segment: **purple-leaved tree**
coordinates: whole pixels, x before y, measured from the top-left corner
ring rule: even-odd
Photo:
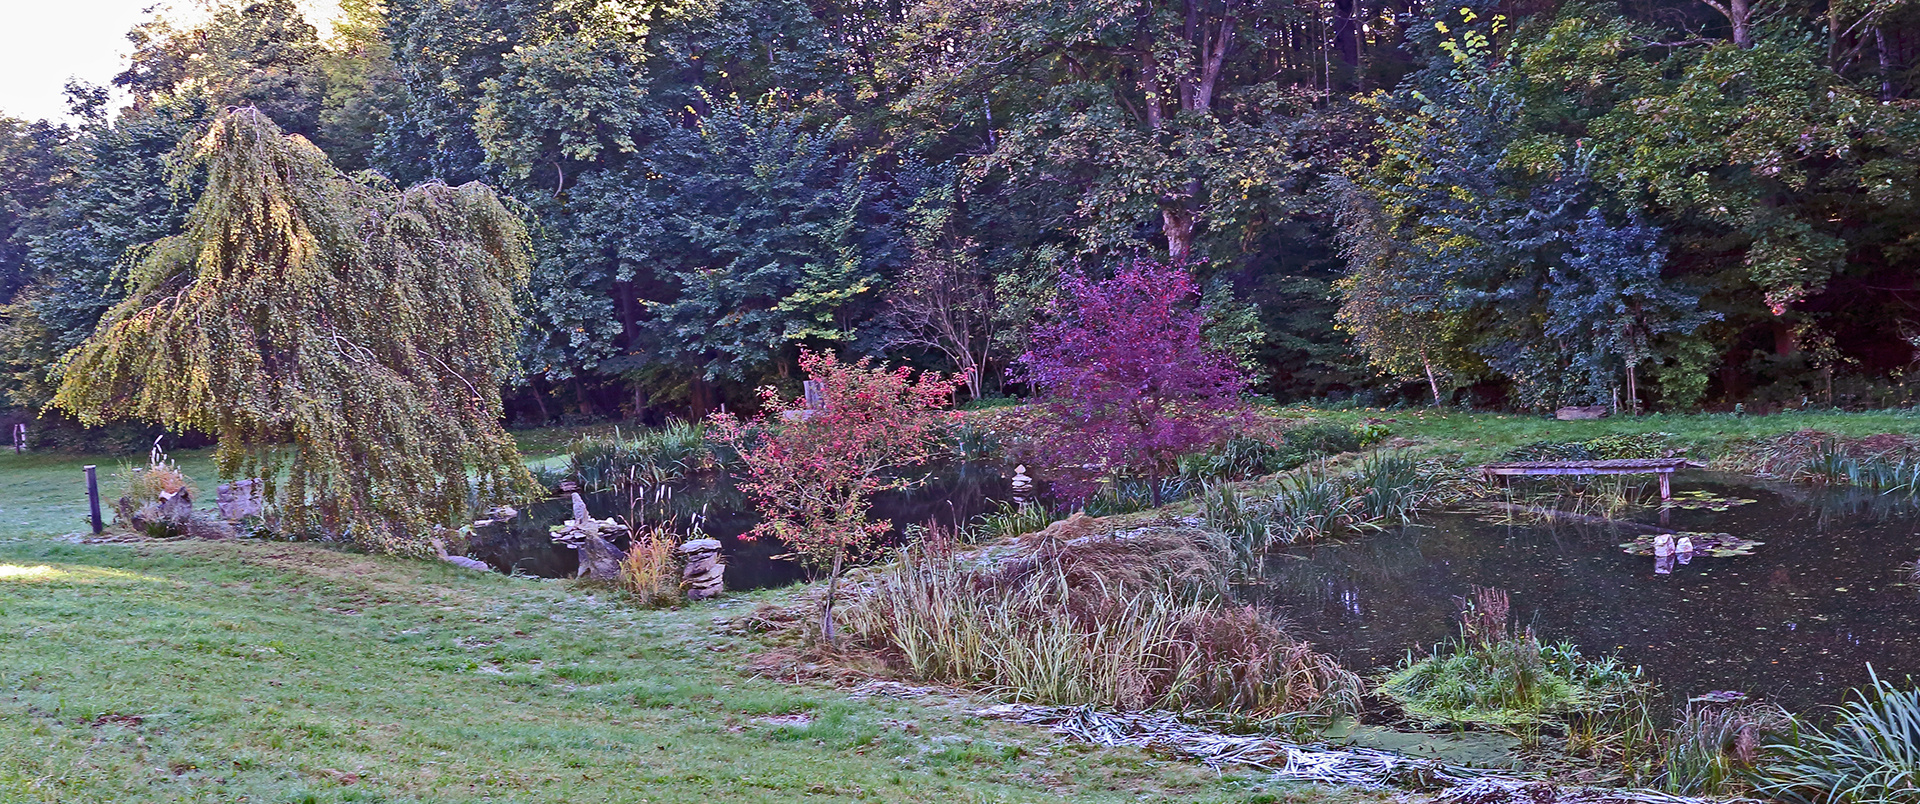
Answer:
[[[1112,279],[1095,281],[1076,269],[1063,275],[1060,294],[1051,307],[1052,321],[1034,328],[1031,349],[1017,360],[1016,373],[1037,392],[1037,434],[1050,464],[1062,474],[1055,485],[1071,494],[1090,495],[1101,478],[1115,474],[1148,479],[1156,505],[1160,503],[1160,482],[1181,455],[1217,442],[1247,411],[1239,396],[1248,380],[1229,355],[1212,346],[1203,335],[1204,311],[1197,306],[1198,289],[1187,269],[1139,258],[1118,269]]]

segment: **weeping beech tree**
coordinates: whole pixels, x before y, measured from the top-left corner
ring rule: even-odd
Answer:
[[[255,472],[268,479],[285,532],[344,535],[372,549],[404,553],[422,550],[425,530],[466,514],[476,476],[481,499],[495,499],[521,489],[530,480],[504,427],[499,389],[514,369],[514,344],[522,322],[514,301],[527,283],[530,257],[526,228],[485,185],[426,184],[400,191],[347,178],[308,140],[284,134],[258,109],[244,108],[223,112],[199,138],[183,143],[175,180],[182,187],[189,172],[205,170],[205,185],[182,233],[147,245],[128,269],[131,295],[106,316],[90,339],[69,354],[54,404],[88,423],[135,417],[216,435],[218,469],[225,478]]]

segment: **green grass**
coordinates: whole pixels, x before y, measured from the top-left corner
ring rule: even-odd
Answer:
[[[89,528],[87,499],[83,465],[95,463],[101,488],[103,515],[111,519],[113,500],[119,489],[118,474],[125,465],[146,465],[146,454],[122,457],[106,456],[87,456],[57,453],[31,453],[16,455],[10,451],[0,452],[0,540],[86,532]],[[200,487],[203,502],[212,503],[216,479],[209,449],[172,454],[178,465]]]
[[[1398,409],[1370,409],[1323,411],[1301,408],[1281,408],[1274,411],[1279,416],[1356,424],[1370,418],[1389,420],[1390,436],[1419,440],[1429,451],[1458,454],[1469,460],[1491,460],[1518,446],[1539,442],[1580,442],[1614,434],[1671,433],[1677,445],[1691,448],[1695,457],[1711,457],[1736,442],[1810,429],[1847,437],[1861,437],[1884,433],[1920,434],[1920,412],[1904,410],[1864,412],[1815,411],[1789,412],[1766,416],[1736,416],[1728,414],[1659,414],[1580,421],[1559,421],[1547,416]]]
[[[76,530],[83,507],[77,457],[38,455],[0,462],[0,802],[287,802],[1140,801],[1382,801],[1383,795],[1271,783],[1123,750],[1060,743],[1040,730],[972,718],[969,699],[854,699],[831,686],[750,678],[742,669],[764,637],[729,631],[723,623],[785,593],[764,592],[678,610],[644,611],[607,592],[298,544],[244,540],[78,545],[46,537]],[[182,455],[182,466],[207,483],[205,455]]]

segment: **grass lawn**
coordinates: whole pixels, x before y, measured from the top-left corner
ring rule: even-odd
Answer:
[[[1304,408],[1277,408],[1277,415],[1352,423],[1369,419],[1390,420],[1391,435],[1413,439],[1431,451],[1460,454],[1470,460],[1491,460],[1518,446],[1541,441],[1578,442],[1613,434],[1661,432],[1673,434],[1678,444],[1692,447],[1695,457],[1714,457],[1737,442],[1811,429],[1851,437],[1888,433],[1920,434],[1920,411],[1904,410],[1853,413],[1832,411],[1789,412],[1765,416],[1736,416],[1729,414],[1658,414],[1579,421],[1559,421],[1547,416],[1396,409],[1370,409],[1323,411]]]
[[[974,719],[967,699],[856,699],[831,686],[752,679],[740,670],[760,637],[727,633],[722,624],[781,593],[764,592],[674,611],[639,611],[607,592],[298,544],[252,541],[79,545],[48,537],[81,530],[84,500],[76,456],[4,456],[0,466],[0,802],[289,802],[1148,801],[1209,802],[1385,800],[1373,794],[1271,783],[1124,751],[1062,743],[1035,729]],[[182,463],[206,484],[205,456],[183,455]]]
[[[314,802],[1113,801],[1386,801],[1385,795],[1268,782],[1125,751],[1063,743],[1036,729],[977,720],[967,698],[859,699],[825,684],[782,683],[748,676],[741,669],[764,638],[728,630],[726,623],[784,592],[762,592],[672,611],[640,611],[609,592],[292,543],[237,541],[80,545],[54,537],[85,529],[84,463],[98,463],[110,497],[116,458],[0,454],[0,802]],[[1900,413],[1650,417],[1582,422],[1487,414],[1282,409],[1281,414],[1336,420],[1392,419],[1393,434],[1478,460],[1534,440],[1577,441],[1617,432],[1663,431],[1710,451],[1746,439],[1811,428],[1849,435],[1920,431],[1920,417]],[[174,456],[206,491],[214,485],[206,452]],[[566,440],[557,430],[528,437],[532,459]]]

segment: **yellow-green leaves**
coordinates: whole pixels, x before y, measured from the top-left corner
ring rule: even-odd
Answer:
[[[420,551],[426,528],[458,518],[468,506],[473,470],[482,498],[509,493],[526,479],[501,419],[499,388],[513,370],[512,348],[521,323],[513,298],[527,283],[530,251],[524,226],[485,186],[428,184],[396,192],[352,182],[304,139],[286,136],[264,115],[250,108],[224,112],[187,151],[208,177],[183,233],[149,245],[130,272],[130,298],[108,313],[93,336],[73,352],[53,404],[88,422],[133,417],[215,434],[222,475],[258,472],[272,483],[284,479],[278,514],[282,530],[348,536],[371,548],[402,552]]]

